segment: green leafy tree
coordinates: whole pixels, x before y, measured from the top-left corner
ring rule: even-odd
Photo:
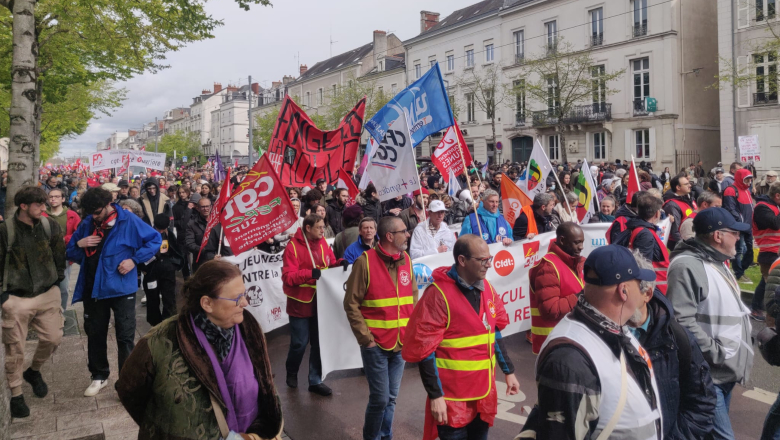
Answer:
[[[166,161],[173,161],[175,150],[177,159],[187,156],[189,161],[193,160],[201,154],[200,137],[198,133],[192,132],[186,132],[178,129],[176,132],[164,135],[159,140],[157,148],[158,152],[166,153]]]
[[[524,80],[524,91],[528,100],[547,108],[545,112],[533,112],[535,117],[554,127],[560,137],[561,161],[567,162],[565,138],[567,123],[567,117],[577,105],[605,102],[608,96],[619,91],[609,88],[609,84],[622,76],[626,69],[608,72],[596,65],[590,49],[584,50],[575,49],[572,44],[560,37],[553,46],[544,45],[540,53],[525,60],[519,79]]]

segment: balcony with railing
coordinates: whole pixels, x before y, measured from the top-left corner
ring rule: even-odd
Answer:
[[[648,30],[646,22],[641,24],[635,24],[632,28],[632,34],[634,38],[645,36],[647,35]]]
[[[636,116],[647,116],[649,113],[646,108],[646,100],[644,99],[635,99],[633,102],[633,115]]]
[[[603,34],[592,34],[590,40],[590,41],[592,47],[599,46],[603,45]]]
[[[753,106],[771,105],[778,104],[778,94],[776,90],[772,92],[759,92],[753,94]]]
[[[527,117],[526,113],[521,111],[522,112],[516,112],[515,119],[515,126],[518,127],[522,127],[526,126],[526,121]]]
[[[575,124],[592,123],[612,120],[611,111],[611,103],[594,103],[590,104],[575,106],[563,115],[560,122],[564,124]],[[534,127],[538,127],[555,125],[559,123],[558,111],[553,110],[540,111],[532,112],[532,123]]]

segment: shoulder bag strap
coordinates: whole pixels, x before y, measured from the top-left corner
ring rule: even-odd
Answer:
[[[213,393],[209,393],[210,398],[211,402],[214,412],[216,418],[223,438],[227,438],[230,431],[228,427],[226,419],[220,405],[214,396]]]
[[[15,238],[14,223],[14,219],[12,218],[5,222],[7,229],[7,244],[5,256],[3,278],[3,284],[1,293],[5,294],[7,292],[8,282],[8,277],[10,261],[11,248]]]
[[[621,372],[621,390],[619,400],[615,412],[607,424],[598,437],[597,440],[607,440],[611,435],[621,416],[626,404],[627,398],[628,375],[627,370],[625,356],[624,352],[621,350],[620,362]]]
[[[46,238],[50,240],[51,238],[51,225],[48,218],[46,217],[41,217],[41,220],[42,224],[45,234]]]

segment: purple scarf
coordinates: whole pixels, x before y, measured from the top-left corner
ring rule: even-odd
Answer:
[[[190,321],[199,343],[207,353],[217,380],[218,387],[223,401],[227,407],[226,420],[230,430],[239,433],[244,433],[255,419],[258,413],[258,399],[259,387],[249,355],[238,325],[235,326],[234,339],[229,353],[223,361],[219,361],[204,332],[196,325],[192,316],[190,316]]]

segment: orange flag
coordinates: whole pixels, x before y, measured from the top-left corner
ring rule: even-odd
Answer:
[[[513,227],[516,219],[520,214],[522,207],[532,205],[532,200],[504,173],[501,180],[501,195],[503,207],[503,214],[507,222]]]

